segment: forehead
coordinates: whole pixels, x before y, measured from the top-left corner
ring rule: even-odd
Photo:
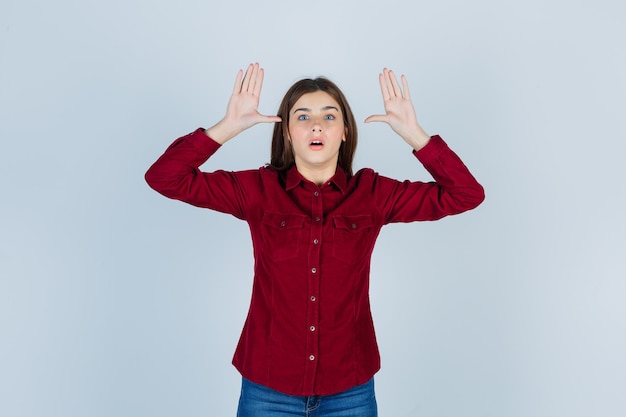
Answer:
[[[329,107],[333,107],[341,112],[341,107],[339,103],[329,94],[323,91],[316,91],[311,93],[307,93],[303,95],[297,100],[293,106],[290,111],[295,111],[299,109],[305,109],[313,111],[324,109]]]

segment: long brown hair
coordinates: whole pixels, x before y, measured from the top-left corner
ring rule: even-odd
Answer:
[[[357,126],[351,109],[343,93],[333,82],[323,77],[312,79],[303,79],[295,83],[286,93],[279,107],[277,114],[283,121],[275,123],[272,139],[270,166],[280,171],[285,171],[294,166],[295,162],[292,146],[288,139],[288,130],[290,111],[295,104],[303,95],[319,91],[326,92],[340,105],[344,124],[347,130],[346,139],[340,146],[338,160],[338,164],[348,175],[352,175],[352,164],[357,144]]]

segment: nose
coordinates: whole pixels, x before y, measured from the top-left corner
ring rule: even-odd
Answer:
[[[317,119],[313,120],[312,127],[312,131],[316,132],[321,132],[322,130],[322,126],[319,120],[319,119],[315,118]]]

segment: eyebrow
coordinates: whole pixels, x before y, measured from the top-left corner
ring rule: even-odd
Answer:
[[[330,110],[334,110],[338,112],[339,112],[339,109],[335,106],[326,106],[320,109],[323,111]],[[307,112],[311,112],[312,110],[308,108],[298,108],[293,111],[293,113],[295,113],[299,111]]]

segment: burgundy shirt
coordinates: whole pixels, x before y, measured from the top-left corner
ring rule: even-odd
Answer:
[[[176,140],[147,172],[145,178],[149,185],[163,195],[198,206],[230,214],[249,223],[255,260],[253,287],[250,308],[232,363],[246,379],[284,393],[303,396],[333,394],[366,382],[380,369],[380,360],[369,303],[369,282],[370,260],[376,239],[382,226],[389,223],[434,220],[474,208],[484,200],[484,191],[458,157],[439,136],[433,136],[426,146],[414,154],[437,182],[402,182],[379,175],[371,169],[362,169],[350,178],[340,167],[332,178],[321,187],[303,178],[294,167],[283,175],[270,167],[234,172],[220,170],[209,173],[198,169],[221,146],[199,130]]]

